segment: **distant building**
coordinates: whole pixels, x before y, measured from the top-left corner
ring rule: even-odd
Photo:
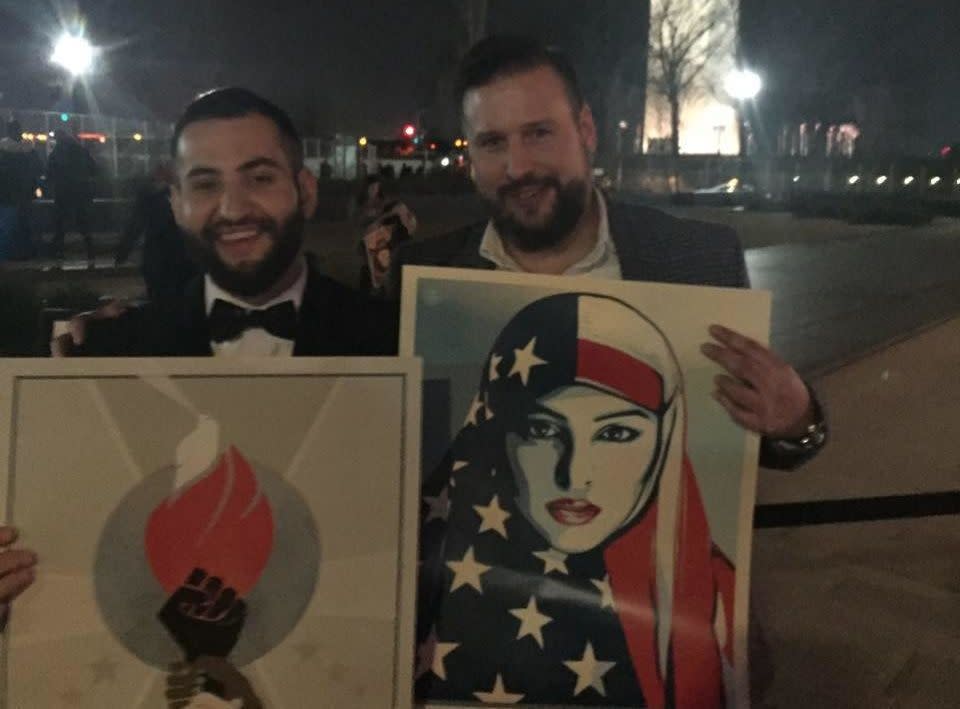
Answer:
[[[857,150],[857,142],[861,134],[859,126],[852,122],[835,123],[811,122],[784,125],[778,137],[777,154],[781,156],[821,158],[841,157],[852,158]]]
[[[706,60],[707,64],[696,83],[686,94],[681,103],[680,114],[679,149],[682,154],[710,154],[737,155],[740,151],[740,135],[736,108],[732,99],[726,95],[723,86],[724,79],[736,66],[738,0],[723,0],[728,11],[697,40],[697,44],[690,53],[691,62]],[[671,145],[671,114],[668,102],[651,84],[647,92],[644,132],[645,145],[637,147],[648,153],[669,153]],[[651,19],[666,5],[678,16],[681,32],[688,31],[699,36],[695,25],[683,30],[684,16],[690,17],[691,26],[700,22],[702,9],[707,3],[700,0],[651,0]],[[654,55],[661,43],[656,34],[656,22],[651,20],[648,71],[652,76],[657,70],[657,60]]]

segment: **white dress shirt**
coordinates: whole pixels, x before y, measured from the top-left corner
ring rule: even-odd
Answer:
[[[599,213],[599,220],[596,244],[586,256],[566,270],[563,275],[580,275],[617,280],[622,280],[620,262],[610,232],[606,205],[603,197],[599,190],[594,191]],[[487,225],[479,249],[480,255],[495,264],[499,270],[514,272],[524,271],[505,250],[502,238],[491,221]]]

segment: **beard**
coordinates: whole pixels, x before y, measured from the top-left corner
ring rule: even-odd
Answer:
[[[305,219],[298,204],[297,209],[282,222],[266,217],[235,221],[217,220],[208,223],[199,234],[188,234],[187,241],[191,255],[218,286],[229,293],[243,297],[254,297],[266,292],[281,279],[299,255],[303,243]],[[231,266],[223,262],[216,249],[218,234],[224,227],[248,226],[254,227],[269,238],[271,245],[266,254],[256,263],[242,266]]]
[[[548,250],[561,244],[572,232],[583,216],[587,204],[588,186],[586,180],[575,178],[564,184],[558,178],[551,176],[542,177],[526,176],[500,187],[497,191],[496,199],[488,202],[493,224],[502,238],[520,251],[530,253]],[[532,186],[545,191],[552,188],[555,195],[555,204],[543,223],[533,226],[526,223],[509,211],[507,200],[515,194]]]

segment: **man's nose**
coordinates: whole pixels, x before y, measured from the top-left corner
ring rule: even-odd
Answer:
[[[520,140],[514,140],[508,145],[507,164],[507,175],[512,180],[516,180],[525,176],[533,172],[534,168],[534,163],[531,152],[527,146]]]
[[[221,218],[230,221],[238,221],[249,215],[250,209],[250,204],[247,191],[242,185],[236,184],[226,184],[221,194],[218,211]]]

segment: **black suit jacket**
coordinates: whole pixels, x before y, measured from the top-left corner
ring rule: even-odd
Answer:
[[[727,226],[677,218],[652,208],[607,201],[609,227],[620,264],[623,280],[629,280],[722,287],[749,288],[749,281],[742,248],[735,231]],[[400,271],[404,265],[414,265],[495,270],[496,265],[480,255],[479,250],[486,223],[471,226],[441,237],[406,245],[399,251],[390,280],[390,290],[397,295],[400,285]],[[760,464],[767,468],[794,469],[818,453],[785,447],[767,438],[761,440]]]
[[[390,355],[396,352],[397,326],[393,314],[384,304],[370,301],[354,291],[319,273],[308,259],[307,282],[298,317],[298,329],[293,352],[294,356],[339,356]],[[89,356],[207,356],[212,354],[204,295],[204,280],[202,276],[190,282],[180,297],[131,309],[116,319],[92,320],[88,322],[85,341],[78,354]]]

